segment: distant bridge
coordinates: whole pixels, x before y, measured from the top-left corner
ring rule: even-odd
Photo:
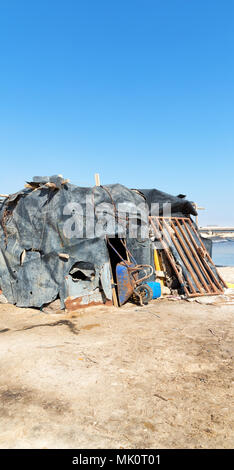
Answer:
[[[234,232],[234,227],[226,227],[212,226],[208,226],[206,227],[199,227],[199,231],[202,232],[207,233],[211,233],[216,232],[214,233],[223,232]]]

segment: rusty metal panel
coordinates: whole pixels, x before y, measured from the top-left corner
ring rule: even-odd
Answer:
[[[68,311],[74,311],[80,309],[86,308],[88,307],[101,305],[110,306],[113,304],[110,300],[107,300],[104,305],[101,293],[97,290],[92,293],[86,295],[82,297],[75,297],[77,298],[72,297],[68,297],[65,301],[65,306]]]
[[[217,270],[200,237],[199,233],[196,229],[190,218],[176,217],[156,217],[151,216],[150,219],[151,226],[156,236],[160,241],[166,256],[175,274],[187,297],[192,297],[204,295],[214,295],[223,294],[226,285]]]

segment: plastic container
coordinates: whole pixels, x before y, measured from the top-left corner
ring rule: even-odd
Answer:
[[[156,281],[154,282],[149,282],[145,283],[150,287],[151,287],[151,288],[153,292],[153,299],[155,299],[161,297],[161,286],[160,282],[156,282]]]

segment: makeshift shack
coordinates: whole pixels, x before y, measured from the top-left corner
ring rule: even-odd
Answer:
[[[125,257],[124,248],[117,236],[116,218],[121,218],[121,213],[117,212],[117,206],[122,203],[126,204],[128,213],[128,221],[132,219],[137,222],[136,206],[143,202],[143,198],[135,192],[119,184],[89,188],[78,187],[69,183],[60,176],[51,177],[34,177],[32,182],[28,183],[26,188],[8,197],[1,203],[0,210],[0,286],[5,296],[9,302],[21,307],[41,307],[60,297],[62,307],[67,306],[79,307],[92,303],[103,303],[112,302],[113,292],[109,248],[106,241],[107,235]],[[139,237],[130,244],[138,263],[143,264],[150,261],[150,239],[142,241]],[[103,216],[103,204],[109,219],[108,224]],[[123,224],[123,238],[128,238],[127,229]],[[83,223],[82,234],[80,229],[81,211],[83,215]],[[111,261],[113,270],[116,262],[113,255]],[[118,232],[121,231],[121,221],[118,227]]]
[[[32,181],[27,183],[24,189],[5,198],[0,204],[0,288],[9,302],[20,307],[36,307],[41,308],[59,298],[62,308],[75,309],[89,305],[118,303],[115,272],[119,260],[118,252],[123,259],[128,259],[128,249],[138,265],[152,265],[154,272],[150,281],[155,281],[155,232],[152,237],[152,217],[162,217],[165,202],[171,204],[172,216],[191,219],[190,215],[197,215],[193,205],[182,195],[175,197],[154,189],[150,190],[129,189],[123,185],[115,184],[89,188],[72,185],[62,177],[56,175],[51,177],[34,177]],[[180,288],[182,293],[186,293],[183,287],[186,282],[188,267],[174,248],[173,255],[184,274],[183,282],[178,278],[177,273],[161,253],[161,268],[170,272],[170,278],[177,281],[173,287]],[[159,212],[155,215],[151,211],[151,203],[159,204]],[[167,285],[168,281],[166,275],[161,284]],[[214,275],[218,279],[214,266],[212,267]],[[115,249],[111,250],[108,240]],[[135,231],[132,237],[133,227]]]

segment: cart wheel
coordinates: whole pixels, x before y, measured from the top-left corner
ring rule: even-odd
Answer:
[[[151,288],[146,284],[141,284],[134,289],[134,292],[140,300],[140,304],[143,305],[141,304],[147,305],[149,302],[153,297],[153,292]]]

